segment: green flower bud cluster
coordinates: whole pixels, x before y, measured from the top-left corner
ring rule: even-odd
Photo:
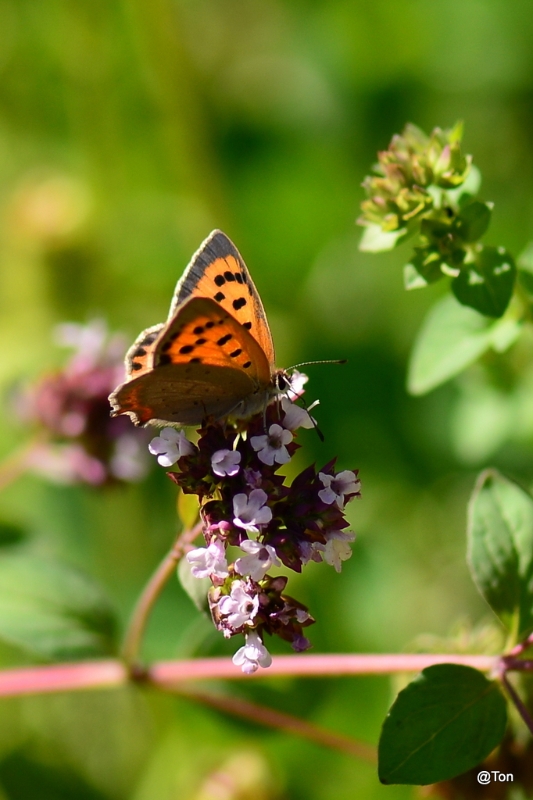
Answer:
[[[430,137],[414,125],[408,124],[401,135],[394,135],[388,150],[378,153],[378,163],[375,168],[376,176],[368,176],[362,184],[369,198],[361,204],[363,215],[358,221],[361,225],[379,224],[384,231],[395,231],[407,227],[410,222],[422,216],[435,206],[435,197],[429,187],[452,189],[464,183],[470,169],[471,157],[462,155],[460,147],[461,126],[457,125],[447,132],[436,127]]]
[[[504,313],[513,292],[516,270],[512,257],[504,249],[482,245],[479,240],[487,230],[491,218],[492,204],[475,199],[480,181],[479,173],[472,165],[472,157],[461,154],[462,123],[448,130],[434,129],[430,136],[411,124],[406,125],[402,134],[394,136],[387,150],[379,153],[374,175],[368,176],[363,183],[368,198],[361,203],[362,214],[357,223],[366,227],[360,246],[363,251],[376,252],[391,249],[412,236],[417,236],[412,256],[405,268],[405,284],[407,289],[423,287],[447,275],[452,277],[452,290],[460,303],[473,307],[486,316],[499,317]]]

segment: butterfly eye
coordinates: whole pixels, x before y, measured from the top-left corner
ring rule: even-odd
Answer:
[[[282,392],[286,390],[289,386],[290,385],[288,380],[287,379],[282,373],[278,373],[276,377],[276,382],[278,390]]]

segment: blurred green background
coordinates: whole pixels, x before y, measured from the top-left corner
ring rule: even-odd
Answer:
[[[482,198],[496,202],[488,243],[505,245],[516,256],[533,236],[533,8],[529,2],[493,0],[374,0],[108,0],[0,0],[0,17],[1,387],[5,401],[0,446],[5,456],[25,440],[26,428],[15,421],[8,401],[14,385],[60,363],[62,355],[50,342],[55,323],[101,316],[130,337],[166,317],[174,285],[195,249],[214,226],[221,228],[236,242],[262,295],[276,343],[279,367],[310,359],[349,358],[348,366],[309,366],[308,399],[321,398],[317,414],[326,442],[310,431],[301,432],[298,467],[338,455],[340,468],[360,468],[364,498],[348,508],[358,538],[340,576],[324,563],[290,579],[291,593],[308,604],[318,623],[309,631],[316,652],[390,652],[416,647],[419,634],[445,636],[460,619],[478,625],[487,613],[469,578],[464,559],[466,503],[477,471],[490,462],[527,485],[533,478],[530,424],[517,440],[508,426],[485,447],[486,428],[472,435],[464,397],[484,398],[487,386],[470,373],[422,398],[409,398],[404,387],[409,351],[424,314],[446,287],[406,294],[401,271],[409,247],[379,257],[357,252],[361,230],[354,225],[362,195],[360,185],[380,149],[410,120],[427,131],[465,120],[464,146],[483,173]],[[297,739],[231,720],[183,700],[134,690],[4,701],[0,706],[0,800],[255,798],[400,798],[413,796],[409,787],[380,787],[372,767]],[[124,623],[139,592],[176,532],[175,489],[159,468],[141,485],[108,490],[54,486],[28,475],[1,493],[0,519],[24,529],[26,550],[72,563],[101,583]],[[335,680],[277,680],[232,684],[228,690],[375,744],[393,692],[384,678]],[[150,626],[145,651],[147,659],[233,653],[174,582],[164,593]],[[0,655],[5,666],[27,662],[24,655],[5,646]]]

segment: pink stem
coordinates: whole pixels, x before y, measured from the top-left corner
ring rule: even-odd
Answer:
[[[128,679],[128,673],[124,664],[117,660],[105,660],[31,667],[0,671],[0,696],[13,696],[100,688],[115,687],[125,684]]]
[[[369,654],[357,655],[339,654],[335,655],[311,655],[275,656],[273,665],[267,670],[262,670],[250,677],[266,679],[283,675],[323,677],[329,675],[367,675],[390,674],[401,672],[417,672],[431,665],[443,663],[463,664],[490,673],[499,663],[499,657],[478,655],[390,654]],[[22,668],[12,670],[0,671],[0,696],[11,696],[110,687],[124,685],[128,680],[128,672],[122,661],[107,660]],[[160,688],[173,690],[178,682],[202,679],[246,679],[227,657],[197,660],[157,662],[138,676]]]

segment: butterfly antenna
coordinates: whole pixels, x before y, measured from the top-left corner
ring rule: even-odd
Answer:
[[[296,369],[300,367],[311,365],[322,364],[343,364],[347,363],[348,359],[340,359],[338,360],[322,360],[303,362],[300,363],[287,368],[287,371]]]
[[[310,418],[314,428],[321,442],[325,442],[325,438],[316,421],[309,412],[309,406],[302,395],[299,399],[300,399],[302,403]],[[313,405],[318,402],[317,400]]]

